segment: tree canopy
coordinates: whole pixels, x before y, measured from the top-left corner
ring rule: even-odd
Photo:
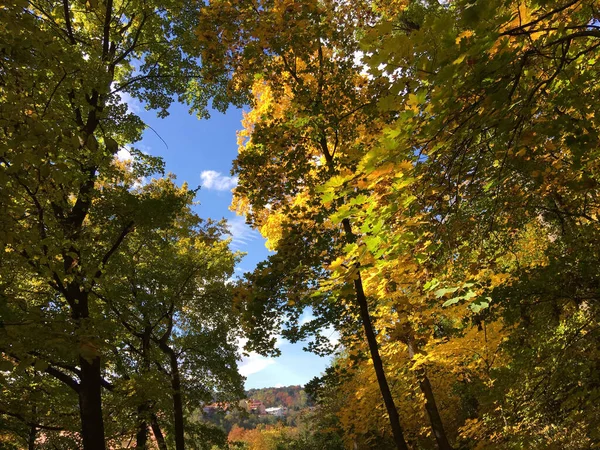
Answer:
[[[600,277],[598,76],[600,39],[599,5],[595,0],[410,1],[248,0],[154,3],[150,2],[17,2],[0,7],[0,245],[0,381],[0,438],[18,447],[42,445],[91,449],[125,446],[171,448],[247,445],[251,448],[335,448],[460,449],[535,448],[583,449],[599,446],[599,295]],[[246,106],[232,172],[238,179],[231,206],[265,237],[272,254],[239,281],[230,280],[240,255],[230,251],[224,223],[201,219],[194,211],[194,191],[163,172],[163,161],[133,148],[146,126],[121,99],[129,94],[166,118],[171,102],[184,102],[201,118],[230,104]],[[305,428],[232,429],[230,438],[198,419],[200,405],[212,401],[233,402],[242,397],[242,378],[237,372],[238,338],[249,339],[245,349],[274,354],[279,334],[320,354],[337,354],[327,372],[306,386],[316,405]],[[116,156],[126,147],[133,157],[126,162]],[[334,329],[341,337],[338,345],[326,338]],[[315,318],[302,321],[308,307]]]
[[[155,438],[160,441],[162,420],[174,407],[174,431],[166,435],[183,449],[183,410],[191,397],[211,398],[223,389],[228,396],[241,390],[241,380],[236,370],[236,322],[231,309],[231,291],[227,284],[237,257],[228,249],[221,224],[203,224],[189,211],[195,192],[164,177],[162,161],[132,148],[146,126],[121,99],[128,94],[165,117],[172,101],[186,102],[199,117],[207,117],[209,99],[213,108],[224,108],[224,91],[214,78],[210,85],[203,82],[196,35],[188,32],[198,26],[201,3],[108,2],[12,2],[0,8],[1,35],[0,136],[1,272],[0,335],[3,389],[0,410],[24,445],[33,448],[39,440],[52,445],[71,439],[69,446],[93,449],[119,445],[137,428],[138,448],[146,447],[146,431],[151,424]],[[164,265],[162,275],[137,267],[156,264],[148,253],[174,264],[187,263],[188,279],[174,278]],[[196,386],[188,387],[189,375],[177,381],[175,371],[191,369],[197,370]],[[115,158],[127,149],[134,157],[127,163]],[[149,323],[151,342],[137,342]],[[124,270],[137,268],[140,279]],[[135,253],[132,246],[137,244],[145,252]],[[189,351],[210,342],[203,351]],[[169,406],[165,399],[170,392],[173,398]],[[144,179],[160,177],[144,185]],[[134,302],[135,290],[142,298]]]
[[[254,4],[214,1],[205,12],[219,18],[234,16],[234,26],[228,20],[203,22],[201,36],[210,36],[205,50],[222,56],[214,63],[231,78],[231,88],[245,91],[253,100],[240,137],[240,154],[233,167],[240,179],[234,204],[263,234],[277,254],[249,275],[243,294],[252,313],[266,316],[265,327],[282,326],[298,338],[331,324],[341,332],[345,351],[337,367],[346,374],[333,391],[347,406],[335,402],[348,445],[447,448],[475,443],[480,448],[539,447],[581,448],[597,442],[594,405],[597,326],[597,238],[595,153],[598,137],[594,111],[597,92],[598,20],[597,4],[584,1],[528,2],[308,2],[262,2]],[[297,312],[310,305],[319,318],[299,328]],[[364,333],[357,333],[357,322],[364,324]]]

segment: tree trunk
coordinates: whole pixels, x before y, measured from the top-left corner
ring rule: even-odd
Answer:
[[[148,418],[150,411],[150,404],[148,399],[144,395],[144,399],[142,402],[137,408],[138,427],[136,435],[136,450],[144,450],[147,448],[148,432]],[[142,336],[142,344],[143,372],[148,373],[150,366],[149,354],[151,327],[146,327]]]
[[[424,369],[420,368],[415,371],[419,384],[421,390],[426,398],[425,406],[438,447],[441,450],[453,450],[453,449],[449,442],[438,410],[437,405],[430,381],[429,380]],[[408,351],[411,359],[415,354],[415,349],[413,340],[409,336],[408,343]]]
[[[174,416],[175,436],[176,450],[185,450],[184,429],[183,402],[181,390],[181,384],[177,358],[174,351],[171,348],[169,353],[171,368],[171,379],[173,394]]]
[[[35,442],[37,438],[37,432],[38,430],[36,424],[35,426],[35,422],[37,418],[37,409],[35,405],[33,405],[32,408],[32,422],[33,422],[30,426],[30,428],[28,438],[28,450],[34,450],[35,448]]]
[[[28,437],[28,450],[35,450],[35,442],[37,438],[37,429],[35,425],[31,425]]]
[[[148,405],[146,402],[137,406],[138,425],[136,436],[136,450],[146,450],[147,446],[148,434],[148,425],[146,420],[148,412]]]
[[[101,360],[94,346],[88,342],[79,341],[79,360],[80,368],[79,401],[83,446],[84,450],[105,450],[105,442],[102,409],[102,387]],[[82,321],[89,318],[88,294],[80,289],[80,287],[76,282],[68,286],[66,298],[72,308],[72,317],[79,328]]]
[[[166,444],[165,440],[159,425],[158,420],[155,414],[153,412],[151,415],[151,425],[153,433],[158,445],[159,449],[160,450],[168,450]]]
[[[169,358],[170,364],[173,406],[174,406],[174,420],[175,438],[176,450],[185,450],[184,424],[183,405],[183,399],[181,391],[181,382],[176,352],[163,340],[158,341],[159,347]]]
[[[100,357],[95,357],[90,360],[80,356],[79,360],[81,368],[81,378],[79,394],[79,401],[82,430],[83,446],[84,450],[105,450],[104,427],[103,422],[101,400],[101,372]]]
[[[368,310],[368,304],[364,292],[359,271],[354,282],[356,297],[360,310],[361,319],[368,344],[370,353],[380,390],[386,409],[388,413],[394,439],[397,449],[402,450],[409,450],[405,440],[400,422],[399,415],[388,384],[374,331]]]
[[[387,380],[381,357],[378,349],[378,345],[368,309],[368,302],[363,288],[359,263],[356,266],[357,271],[354,283],[356,298],[360,311],[361,321],[363,326],[379,387],[388,415],[395,445],[398,450],[409,450],[404,436],[397,408],[394,402]],[[319,143],[321,147],[329,169],[332,174],[335,172],[335,166],[332,155],[329,151],[325,133],[323,133]],[[356,241],[349,219],[347,218],[342,220],[342,224],[346,240],[350,243]]]

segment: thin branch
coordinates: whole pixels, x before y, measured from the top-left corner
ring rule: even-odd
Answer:
[[[553,15],[563,11],[563,10],[567,9],[572,6],[579,2],[579,0],[573,0],[568,3],[539,17],[536,19],[526,24],[521,25],[510,30],[508,30],[500,34],[500,36],[509,35],[513,35],[519,30],[524,30],[531,27],[536,24]]]
[[[548,43],[543,46],[545,48],[550,47],[563,42],[569,42],[576,38],[583,37],[593,37],[600,38],[600,30],[593,29],[595,30],[590,30],[582,31],[570,34],[557,39]]]
[[[71,22],[70,14],[69,9],[69,1],[67,0],[63,0],[63,6],[64,14],[67,30],[67,34],[69,38],[71,44],[74,45],[76,44],[76,40],[75,40]]]
[[[20,414],[7,411],[3,409],[0,409],[0,415],[6,415],[17,419],[24,423],[28,426],[50,431],[63,431],[65,427],[52,426],[44,425],[34,422],[30,421],[26,418]]]
[[[110,64],[114,67],[122,61],[136,48],[138,40],[147,18],[146,14],[144,13],[143,17],[134,37],[133,42],[130,47],[126,50],[118,57]]]
[[[62,83],[65,79],[67,75],[67,71],[64,71],[64,73],[62,77],[57,84],[53,90],[48,100],[45,105],[43,110],[42,115],[46,115],[45,114],[55,94]]]
[[[147,124],[146,125],[147,129],[148,128],[155,133],[158,138],[163,142],[166,147],[166,149],[169,149],[168,145],[166,142],[158,133],[154,128]]]
[[[116,251],[122,243],[126,237],[134,228],[134,222],[132,221],[126,225],[117,239],[112,246],[104,256],[102,259],[102,268],[106,265],[110,258]],[[98,269],[93,278],[99,278],[102,273],[102,269]]]
[[[79,394],[80,388],[80,384],[72,378],[66,374],[59,370],[53,367],[49,366],[43,371],[46,373],[54,377],[65,384]]]

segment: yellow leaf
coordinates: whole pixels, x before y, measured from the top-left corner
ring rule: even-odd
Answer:
[[[471,30],[465,30],[458,35],[456,39],[456,44],[459,44],[462,39],[464,38],[468,38],[474,35],[473,31]]]
[[[458,57],[458,58],[453,61],[453,65],[457,65],[462,63],[466,57],[468,55],[464,54],[463,54]]]

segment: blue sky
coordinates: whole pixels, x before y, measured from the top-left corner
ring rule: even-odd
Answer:
[[[232,199],[231,190],[237,181],[230,175],[232,161],[237,155],[236,131],[241,128],[242,110],[232,108],[225,115],[214,111],[209,120],[200,120],[188,114],[186,106],[175,104],[171,107],[169,116],[165,119],[158,119],[154,112],[144,110],[143,105],[123,94],[123,99],[132,111],[140,116],[153,129],[147,129],[142,140],[132,146],[146,153],[164,158],[166,171],[175,174],[179,183],[187,182],[191,188],[202,186],[197,196],[199,203],[196,210],[201,217],[217,219],[226,218],[233,236],[232,249],[248,253],[236,268],[236,274],[251,271],[257,263],[269,256],[262,235],[245,225],[244,219],[228,209]],[[330,361],[329,357],[322,358],[302,350],[303,344],[292,344],[284,340],[278,340],[281,357],[269,358],[254,354],[244,357],[240,363],[240,372],[247,377],[246,388],[254,388],[303,384],[322,373]],[[311,314],[307,312],[303,319],[310,320]]]

